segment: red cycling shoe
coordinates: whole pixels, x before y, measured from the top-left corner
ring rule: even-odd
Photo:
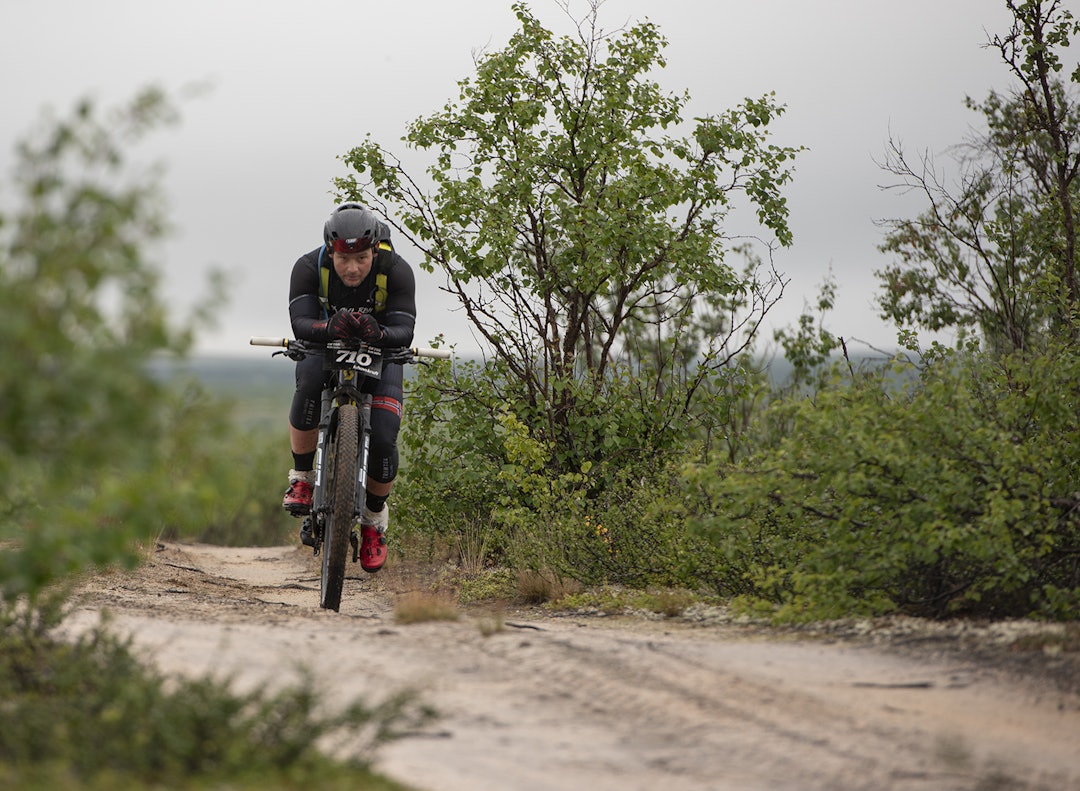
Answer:
[[[313,484],[303,479],[290,479],[290,485],[284,496],[282,506],[294,516],[302,516],[310,513],[313,495]]]
[[[360,563],[364,571],[371,573],[379,571],[383,566],[387,558],[387,544],[385,536],[373,525],[361,524],[361,541],[359,557]]]

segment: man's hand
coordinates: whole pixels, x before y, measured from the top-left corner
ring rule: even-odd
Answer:
[[[359,314],[346,310],[339,310],[330,317],[326,324],[328,334],[331,338],[344,339],[351,337],[363,337],[361,330],[361,324],[358,318]]]
[[[380,342],[383,338],[383,331],[375,317],[369,314],[354,313],[356,324],[356,328],[354,335],[360,338],[366,343],[374,345]]]
[[[344,309],[333,314],[326,323],[326,329],[329,337],[339,339],[356,338],[373,345],[382,341],[384,334],[377,320],[371,315]]]

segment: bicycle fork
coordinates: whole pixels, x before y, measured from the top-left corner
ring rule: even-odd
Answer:
[[[356,478],[354,496],[354,522],[350,537],[350,543],[352,550],[352,559],[354,563],[358,561],[359,555],[359,543],[358,532],[363,509],[366,499],[366,482],[370,443],[370,420],[371,400],[369,396],[362,399],[358,404],[360,421],[359,420],[360,431],[357,452]]]
[[[314,555],[318,555],[321,549],[325,519],[326,483],[327,468],[326,461],[326,448],[334,413],[332,389],[328,388],[323,390],[314,464],[315,478],[313,501],[310,514],[305,519],[301,529],[301,541],[304,545],[312,547]]]

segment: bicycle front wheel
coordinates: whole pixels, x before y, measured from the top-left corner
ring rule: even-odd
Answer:
[[[329,475],[331,511],[324,532],[322,552],[321,596],[320,604],[323,609],[339,610],[354,514],[356,486],[359,421],[358,408],[353,404],[345,404],[339,408]]]

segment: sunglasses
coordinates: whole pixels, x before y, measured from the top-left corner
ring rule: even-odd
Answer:
[[[333,250],[338,253],[345,254],[354,254],[363,252],[371,248],[372,244],[371,236],[351,239],[334,239],[332,243]]]

